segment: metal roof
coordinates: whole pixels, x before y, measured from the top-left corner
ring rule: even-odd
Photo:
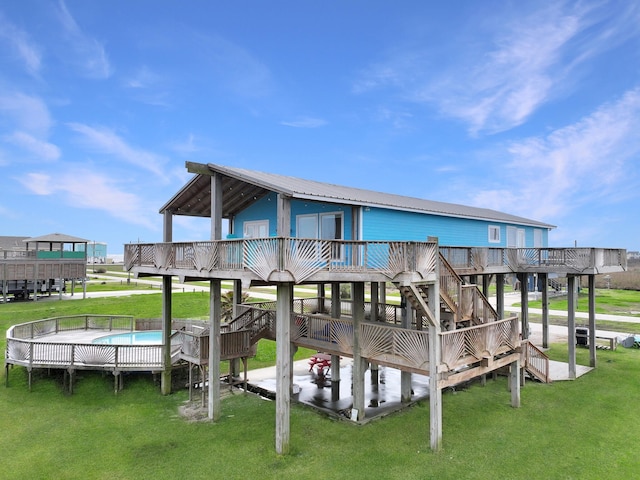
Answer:
[[[221,175],[223,195],[222,216],[227,218],[242,210],[271,191],[297,199],[361,206],[375,207],[437,215],[528,225],[550,229],[556,226],[494,210],[404,196],[320,182],[282,175],[213,164],[200,164],[187,162],[188,171],[197,174],[161,208],[159,212],[170,211],[175,215],[183,215],[209,217],[211,213],[211,196],[210,175],[216,173]]]
[[[28,237],[20,236],[0,236],[0,250],[25,250],[24,240]]]
[[[58,233],[52,233],[43,236],[37,237],[25,238],[22,242],[29,243],[37,243],[35,242],[44,243],[88,243],[91,241],[74,236]]]

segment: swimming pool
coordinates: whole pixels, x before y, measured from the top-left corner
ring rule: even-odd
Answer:
[[[93,344],[120,345],[162,345],[162,331],[158,330],[151,330],[149,331],[137,331],[108,335],[97,338],[92,341]]]

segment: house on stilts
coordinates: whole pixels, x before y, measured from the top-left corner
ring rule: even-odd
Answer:
[[[364,413],[364,372],[372,365],[384,365],[401,370],[401,397],[411,399],[411,374],[429,375],[430,448],[440,449],[442,438],[442,389],[501,369],[509,371],[510,405],[519,407],[522,368],[545,381],[544,354],[527,341],[528,323],[527,286],[532,283],[546,285],[551,274],[566,277],[569,291],[574,293],[578,277],[588,276],[590,288],[595,285],[595,274],[626,270],[626,255],[623,249],[581,248],[548,248],[548,234],[552,225],[492,210],[382,193],[232,167],[187,162],[187,170],[194,175],[160,210],[164,218],[163,243],[125,244],[125,268],[138,276],[161,276],[163,280],[163,358],[162,391],[169,394],[171,387],[172,276],[184,281],[210,281],[210,320],[206,338],[194,333],[189,360],[206,366],[208,378],[208,410],[211,420],[220,418],[220,360],[249,357],[258,338],[271,338],[277,343],[275,445],[278,454],[289,452],[293,352],[299,345],[331,354],[331,369],[337,372],[341,357],[353,358],[352,419],[361,420]],[[249,285],[274,285],[278,296],[271,306],[237,306],[234,321],[221,326],[221,280],[233,280],[236,300]],[[178,215],[211,218],[211,241],[173,242],[173,217]],[[520,316],[504,315],[504,286],[507,278],[516,277],[522,286],[522,308]],[[570,294],[568,318],[569,377],[575,378],[575,296]],[[317,285],[318,296],[311,302],[294,300],[294,285]],[[404,307],[400,313],[386,302],[386,286],[393,285],[402,295]],[[351,286],[351,299],[347,313],[341,305],[340,285]],[[590,334],[595,333],[595,294],[589,288]],[[496,307],[486,301],[491,280],[496,284]],[[548,308],[543,310],[543,335],[547,344]],[[591,363],[595,366],[595,341],[590,341]],[[370,301],[365,302],[365,287],[370,293]],[[544,305],[548,288],[542,288]]]
[[[60,233],[54,233],[37,237],[0,236],[0,300],[5,303],[9,300],[9,296],[18,299],[27,299],[31,298],[36,301],[41,294],[51,296],[52,292],[57,292],[60,298],[64,290],[66,281],[72,281],[72,295],[76,282],[80,282],[83,286],[83,298],[86,294],[87,248],[88,240]]]

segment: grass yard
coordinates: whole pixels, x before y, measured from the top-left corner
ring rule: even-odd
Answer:
[[[596,313],[632,316],[637,316],[640,323],[640,291],[630,290],[600,289],[595,289],[596,309]],[[549,308],[555,310],[562,310],[566,311],[568,302],[566,295],[555,297],[550,297],[549,302]],[[582,312],[588,312],[588,290],[582,289],[578,296],[576,310]],[[529,308],[541,308],[542,304],[541,300],[529,301]]]
[[[177,413],[187,398],[186,390],[164,397],[150,375],[129,375],[125,380],[125,390],[114,396],[112,376],[80,371],[73,396],[62,394],[60,373],[37,373],[31,393],[27,390],[25,368],[11,369],[9,388],[4,387],[4,369],[0,378],[1,479],[207,479],[212,478],[379,479],[488,479],[570,479],[635,478],[640,464],[638,450],[640,350],[619,348],[615,351],[598,351],[598,369],[576,380],[546,385],[528,381],[522,390],[522,408],[512,409],[505,377],[443,394],[443,450],[435,454],[429,450],[429,406],[427,402],[364,426],[327,418],[306,407],[294,405],[291,411],[291,454],[280,458],[274,451],[275,403],[239,393],[222,400],[222,419],[215,424],[208,422],[188,422]],[[160,316],[160,296],[140,295],[131,297],[20,303],[0,305],[0,331],[12,324],[38,318],[79,313],[104,313]],[[176,317],[207,316],[208,294],[188,294],[174,295],[173,309]],[[566,360],[566,345],[553,345],[550,354],[556,360]],[[578,349],[578,364],[588,364],[588,350]],[[273,354],[265,351],[263,363],[273,362]],[[5,338],[0,335],[0,346],[4,352]]]

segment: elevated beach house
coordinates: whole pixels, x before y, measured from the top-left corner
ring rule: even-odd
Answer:
[[[492,210],[395,195],[213,164],[186,163],[188,171],[195,175],[159,210],[164,217],[163,243],[125,245],[125,268],[140,276],[163,276],[164,393],[170,392],[172,353],[171,277],[184,281],[209,280],[211,289],[210,318],[206,345],[200,344],[193,361],[207,364],[209,416],[215,420],[220,416],[220,359],[246,358],[259,337],[277,341],[275,449],[279,454],[289,451],[289,416],[292,393],[292,351],[300,345],[331,355],[331,382],[339,382],[340,358],[353,358],[351,419],[361,421],[365,413],[364,372],[380,364],[402,371],[401,397],[411,400],[411,374],[429,376],[431,448],[439,449],[442,436],[442,389],[499,370],[509,372],[510,402],[519,407],[522,369],[545,381],[544,355],[527,342],[527,287],[535,274],[539,285],[546,285],[550,274],[566,277],[570,292],[575,290],[576,278],[587,275],[592,286],[595,274],[623,270],[626,266],[625,250],[586,248],[548,248],[548,235],[553,225]],[[234,321],[221,326],[221,280],[234,280],[235,299],[250,285],[275,285],[277,300],[261,307],[237,305]],[[211,218],[210,241],[173,242],[173,218],[179,215]],[[504,317],[504,278],[516,276],[523,287],[521,316]],[[569,375],[575,375],[574,303],[570,294],[569,331]],[[304,283],[317,286],[317,299],[294,299],[293,287]],[[387,304],[385,291],[390,287],[398,290],[403,300],[401,306]],[[486,301],[490,280],[496,284],[496,307]],[[341,285],[349,284],[350,296],[347,303],[340,296]],[[590,326],[595,327],[595,313],[591,314]],[[595,366],[595,349],[591,349],[592,361]],[[591,293],[590,306],[596,302]]]

